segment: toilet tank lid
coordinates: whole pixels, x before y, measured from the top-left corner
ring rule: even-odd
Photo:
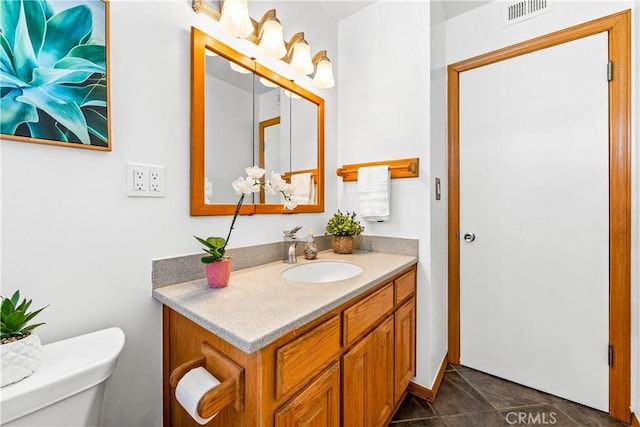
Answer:
[[[123,348],[125,341],[125,334],[120,328],[114,327],[44,345],[41,361],[36,371],[30,376],[16,383],[3,387],[0,394],[2,424],[23,416],[88,389],[104,381],[113,372],[119,355]]]

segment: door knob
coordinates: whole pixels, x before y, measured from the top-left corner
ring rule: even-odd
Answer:
[[[474,241],[476,237],[474,233],[465,233],[463,237],[464,241],[468,243],[470,243]]]

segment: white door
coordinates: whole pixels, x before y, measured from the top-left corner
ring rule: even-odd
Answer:
[[[608,316],[609,256],[608,209],[608,88],[606,73],[608,35],[602,33],[597,35],[461,73],[460,80],[460,265],[460,364],[608,412]],[[474,233],[474,242],[465,242],[464,235]]]

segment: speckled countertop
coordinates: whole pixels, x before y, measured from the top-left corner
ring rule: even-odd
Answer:
[[[417,262],[417,257],[376,252],[357,251],[348,255],[338,255],[329,250],[319,253],[317,260],[308,261],[299,256],[297,265],[333,260],[350,262],[361,266],[365,271],[350,279],[327,283],[303,283],[284,279],[280,274],[285,270],[296,265],[275,262],[233,272],[228,286],[220,289],[210,289],[204,279],[153,289],[154,298],[245,352],[252,353],[266,346],[292,329],[303,326]]]

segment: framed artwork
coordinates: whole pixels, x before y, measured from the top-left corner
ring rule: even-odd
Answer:
[[[0,137],[5,139],[111,151],[109,110],[108,27],[109,3],[105,0],[1,0],[0,5]]]

